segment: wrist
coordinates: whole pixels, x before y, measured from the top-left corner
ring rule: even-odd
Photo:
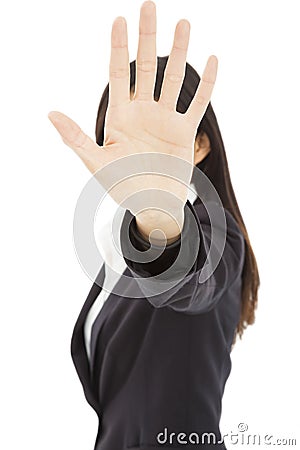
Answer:
[[[144,239],[155,245],[167,245],[179,239],[183,228],[184,220],[184,206],[180,209],[171,213],[167,211],[152,209],[148,209],[138,213],[135,217],[138,231]]]

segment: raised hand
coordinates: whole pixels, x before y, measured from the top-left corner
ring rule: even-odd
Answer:
[[[188,187],[192,174],[194,162],[194,144],[198,127],[210,100],[217,74],[217,58],[213,55],[209,57],[193,100],[185,114],[177,113],[176,106],[184,76],[191,24],[186,20],[180,20],[176,27],[173,43],[165,71],[161,93],[158,102],[153,99],[157,63],[156,46],[156,8],[154,2],[146,1],[141,5],[140,15],[138,51],[136,61],[136,83],[134,97],[130,98],[130,73],[128,47],[127,25],[124,17],[118,17],[113,23],[111,35],[111,54],[109,70],[109,102],[106,116],[104,145],[100,146],[82,131],[76,123],[64,114],[56,111],[50,112],[48,116],[66,144],[75,151],[85,164],[92,174],[99,174],[98,179],[101,183],[101,170],[108,165],[103,183],[109,185],[110,171],[113,179],[121,181],[109,193],[117,203],[122,204],[136,215],[142,208],[153,207],[153,192],[157,195],[158,189],[165,194],[170,193],[178,199],[177,208],[183,207],[187,199]],[[168,162],[159,171],[165,175],[146,175],[150,163],[149,153],[169,155]],[[124,176],[120,165],[112,164],[118,160],[136,154],[140,155],[134,162],[136,176],[123,180]],[[136,202],[134,196],[126,203],[122,203],[133,194],[144,189],[142,201]],[[188,163],[189,170],[184,171],[176,158],[180,158]],[[170,196],[166,195],[163,209],[169,214]],[[171,173],[176,176],[178,180],[166,176]],[[116,176],[116,166],[119,170]]]

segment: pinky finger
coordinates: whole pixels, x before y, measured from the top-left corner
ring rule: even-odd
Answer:
[[[217,73],[218,64],[218,60],[216,56],[212,55],[208,59],[200,82],[194,97],[185,115],[188,120],[197,126],[200,122],[205,112],[210,101],[213,89],[215,84]]]

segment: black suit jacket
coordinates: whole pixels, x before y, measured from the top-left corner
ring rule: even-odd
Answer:
[[[211,443],[221,439],[219,427],[223,391],[231,369],[230,352],[235,329],[239,319],[241,308],[241,293],[245,246],[243,235],[231,214],[225,211],[227,229],[225,247],[220,261],[214,273],[203,283],[198,283],[211,242],[211,224],[205,208],[198,198],[192,205],[188,199],[185,208],[185,221],[180,239],[168,246],[155,262],[132,262],[134,249],[144,250],[150,246],[138,233],[134,216],[126,209],[120,232],[123,256],[128,266],[123,274],[130,278],[119,280],[120,295],[111,293],[102,308],[94,324],[97,335],[97,342],[90,363],[86,353],[83,328],[87,313],[100,292],[105,273],[104,264],[91,288],[75,324],[71,341],[71,355],[87,400],[99,417],[99,426],[94,450],[111,450],[168,448],[203,449],[225,449],[225,444]],[[155,287],[167,280],[178,280],[178,284],[163,292],[155,294]],[[158,281],[150,287],[143,283],[151,276],[156,276]],[[216,255],[219,250],[212,241],[212,250]],[[164,276],[169,266],[173,269]],[[214,239],[219,237],[217,229]]]

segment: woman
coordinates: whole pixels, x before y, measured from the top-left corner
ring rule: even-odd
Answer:
[[[86,398],[99,417],[99,427],[95,445],[96,450],[172,448],[225,448],[219,429],[222,396],[231,368],[230,354],[237,335],[241,337],[246,326],[254,322],[259,278],[256,262],[231,183],[222,138],[210,101],[217,70],[217,58],[209,57],[200,82],[198,74],[186,61],[190,27],[186,20],[181,20],[176,27],[173,46],[169,57],[156,57],[156,12],[154,3],[146,0],[140,10],[140,33],[137,60],[129,65],[126,22],[123,18],[116,18],[112,28],[110,74],[109,84],[103,93],[98,112],[95,143],[69,118],[60,112],[52,112],[48,115],[65,143],[75,151],[93,174],[99,174],[99,182],[110,187],[112,178],[118,181],[109,192],[116,203],[125,206],[126,211],[120,232],[125,277],[112,284],[98,305],[97,301],[104,293],[106,271],[103,265],[78,316],[72,336],[71,352]],[[206,207],[218,213],[219,204],[201,201],[202,187],[195,169],[200,168],[215,188],[223,206],[226,220],[225,240],[222,252],[216,243],[221,236],[221,223],[213,237],[211,230],[213,226]],[[210,245],[219,261],[210,275],[200,281]],[[128,157],[136,176],[125,178],[117,163]],[[157,155],[165,176],[147,169],[154,166],[152,157]],[[195,199],[190,196],[189,183],[194,185],[199,196]],[[88,321],[92,322],[91,348],[86,331]]]

